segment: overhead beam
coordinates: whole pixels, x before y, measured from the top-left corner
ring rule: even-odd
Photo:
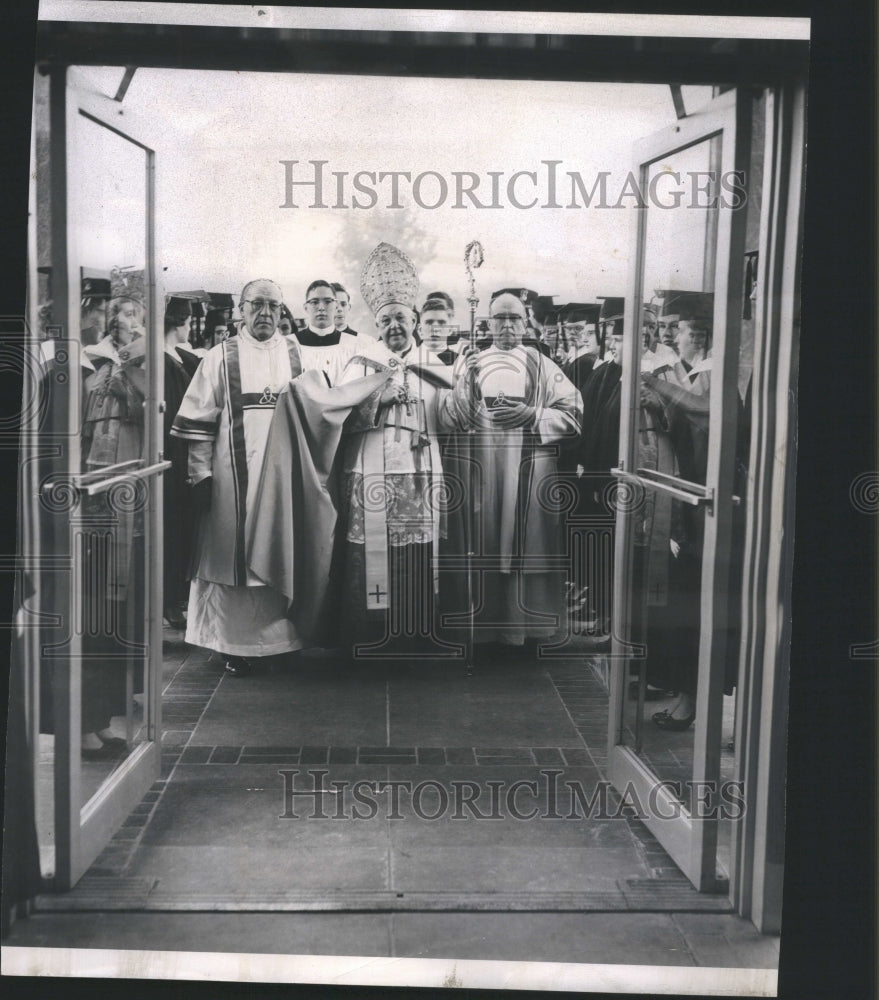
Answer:
[[[645,83],[710,84],[769,86],[792,77],[803,78],[808,70],[808,42],[761,39],[700,39],[673,37],[493,34],[294,29],[246,29],[212,26],[153,25],[49,21],[37,23],[37,63],[43,70],[53,65],[96,65],[369,75],[601,81]]]

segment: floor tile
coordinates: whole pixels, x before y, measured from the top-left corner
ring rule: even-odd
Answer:
[[[340,831],[329,831],[329,836],[313,836],[311,827],[303,822],[294,832],[287,847],[208,847],[140,847],[125,875],[155,877],[158,881],[157,890],[199,899],[214,893],[223,898],[236,895],[252,898],[255,894],[317,890],[331,892],[342,889],[383,891],[389,888],[388,854],[384,835],[372,838],[334,836]]]
[[[436,846],[529,846],[538,851],[545,846],[629,848],[633,866],[639,866],[640,847],[625,818],[599,817],[596,795],[597,770],[587,768],[556,768],[450,765],[426,767],[390,767],[388,780],[407,783],[399,787],[399,813],[403,818],[389,823],[395,848],[415,853],[429,851]],[[596,816],[586,818],[589,797],[596,801]],[[571,784],[585,797],[586,806],[571,792]],[[520,781],[532,784],[514,788]]]
[[[300,772],[294,783],[295,789],[313,793],[317,781],[330,790],[332,781],[384,780],[387,769],[338,766],[317,768],[327,773],[322,777],[309,775],[308,769],[295,765],[285,768],[274,765],[188,765],[178,764],[144,834],[144,843],[156,846],[212,846],[260,849],[264,847],[291,847],[302,842],[303,827],[308,823],[307,839],[340,837],[339,822],[335,823],[331,837],[328,821],[304,819],[315,814],[315,795],[295,796],[291,811],[286,794],[286,779],[279,771],[288,770]],[[374,824],[345,823],[352,850],[381,835]],[[324,811],[328,816],[334,812],[335,795],[328,794],[318,797]],[[292,811],[294,818],[282,819],[282,815]]]
[[[431,846],[428,857],[416,850],[406,850],[406,845],[397,840],[395,831],[391,833],[395,841],[391,869],[391,889],[404,892],[433,891],[468,893],[521,892],[617,891],[617,880],[632,875],[638,867],[645,876],[647,871],[634,860],[632,850],[613,848],[585,848],[576,845],[559,847],[507,846],[497,842],[479,845]]]
[[[292,673],[286,674],[224,679],[205,712],[191,741],[191,745],[254,745],[333,745],[384,744],[387,739],[385,685],[354,682],[333,685],[327,681],[319,685],[312,677],[301,679]]]
[[[469,913],[406,913],[394,915],[392,925],[395,954],[412,957],[488,959],[514,961],[543,961],[618,964],[695,965],[682,935],[668,916],[655,914],[593,913],[561,914]]]
[[[445,677],[428,674],[405,683],[389,682],[390,739],[396,743],[420,745],[506,747],[575,745],[579,741],[578,734],[545,672],[535,664],[532,669],[506,677],[497,671],[468,678],[461,676]]]
[[[686,940],[689,948],[698,964],[706,966],[729,967],[777,968],[779,960],[779,936],[761,935],[750,921],[734,915],[708,914],[674,914],[675,924]]]
[[[39,914],[15,923],[11,935],[3,944],[80,948],[282,954],[346,954],[383,956],[389,954],[389,916],[382,914],[282,913],[158,913],[152,914],[112,913],[83,913],[79,914]]]

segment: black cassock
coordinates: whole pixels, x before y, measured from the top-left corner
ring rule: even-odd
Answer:
[[[165,372],[164,394],[165,406],[163,434],[165,459],[172,462],[171,468],[165,471],[163,484],[164,538],[163,607],[173,615],[188,597],[188,583],[194,539],[195,523],[187,484],[188,442],[170,435],[171,426],[192,377],[182,364],[166,352],[164,356]]]

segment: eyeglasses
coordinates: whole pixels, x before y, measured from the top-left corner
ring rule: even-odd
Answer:
[[[491,317],[492,322],[500,326],[507,324],[515,325],[518,323],[524,324],[526,322],[524,317],[518,314],[496,314]]]
[[[272,300],[266,300],[258,298],[251,300],[242,300],[248,304],[257,312],[262,312],[266,307],[273,313],[279,313],[282,307],[282,303]]]
[[[333,298],[313,298],[306,300],[305,304],[314,307],[321,306],[328,307],[335,304],[336,300]]]
[[[383,315],[378,321],[378,325],[384,328],[389,326],[393,323],[400,325],[400,324],[404,325],[412,322],[413,317],[411,315],[407,315],[401,312],[398,312],[392,315]]]

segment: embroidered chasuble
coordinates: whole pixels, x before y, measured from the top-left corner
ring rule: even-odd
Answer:
[[[563,518],[555,487],[558,481],[557,457],[562,443],[574,441],[580,430],[582,403],[580,393],[556,364],[531,346],[521,345],[507,352],[493,346],[480,354],[478,384],[480,397],[473,411],[471,495],[474,503],[477,588],[482,603],[476,615],[475,641],[520,645],[528,638],[549,638],[565,628]],[[505,403],[524,402],[536,410],[527,426],[503,428],[493,423],[488,411]],[[463,360],[454,367],[458,381],[465,381]]]

